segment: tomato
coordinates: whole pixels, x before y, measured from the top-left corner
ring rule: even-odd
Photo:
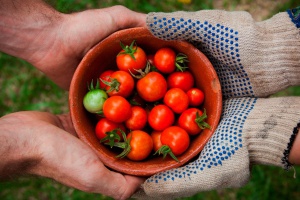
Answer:
[[[174,123],[175,117],[175,116],[172,110],[167,106],[163,104],[160,104],[152,108],[148,116],[148,122],[149,124],[154,130],[161,131],[170,126]]]
[[[174,50],[170,48],[166,47],[162,48],[161,48],[155,53],[154,58],[154,66],[161,72],[167,74],[172,73],[174,70],[175,72],[176,67],[175,62],[176,64],[176,54]]]
[[[196,107],[201,105],[204,101],[204,92],[201,90],[197,88],[191,88],[191,89],[187,91],[187,95],[189,99],[189,105],[192,107]]]
[[[124,130],[122,131],[126,132],[126,130],[125,126],[121,123],[116,123],[111,121],[106,118],[101,118],[97,123],[95,129],[95,131],[97,138],[101,140],[101,142],[106,142],[113,146],[114,142],[121,141],[122,139],[122,134],[120,130],[117,129],[119,129]]]
[[[104,103],[108,97],[107,93],[103,90],[99,88],[99,81],[97,81],[97,84],[95,88],[92,81],[89,87],[89,90],[85,95],[83,99],[83,103],[84,107],[88,112],[95,113],[100,113],[102,112]]]
[[[114,71],[112,70],[107,70],[103,72],[102,72],[99,77],[100,81],[100,87],[101,89],[105,89],[106,88],[106,84],[101,80],[107,81],[110,81],[110,77]]]
[[[104,102],[103,107],[103,113],[106,118],[114,122],[119,123],[123,122],[130,118],[131,114],[131,106],[129,102],[123,97],[121,96],[113,96],[111,97],[110,97]]]
[[[130,46],[124,46],[121,42],[122,49],[119,53],[116,58],[116,61],[118,69],[123,71],[130,72],[134,74],[138,74],[136,70],[142,70],[146,67],[147,61],[147,56],[144,50],[138,46],[136,45],[135,41],[133,41]]]
[[[152,54],[148,54],[147,57],[147,61],[152,65],[154,65],[154,55]]]
[[[143,78],[139,79],[136,86],[139,96],[146,101],[150,102],[154,102],[159,100],[163,98],[167,90],[167,82],[163,75],[157,72],[148,72],[150,73],[146,74]]]
[[[187,131],[187,133],[191,135],[195,135],[199,134],[202,130],[202,129],[209,128],[211,127],[204,121],[207,117],[206,112],[202,112],[200,109],[196,108],[190,108],[181,113],[181,114],[178,119],[178,125],[182,128]]]
[[[176,113],[181,113],[188,108],[189,104],[189,100],[187,95],[182,89],[178,88],[171,88],[171,89],[167,91],[164,97],[163,102],[168,106]]]
[[[186,92],[194,86],[194,82],[195,82],[194,78],[191,72],[190,71],[186,71],[180,72],[182,71],[176,71],[178,72],[171,73],[167,78],[168,88],[179,88]]]
[[[171,151],[175,156],[179,156],[180,155],[186,151],[190,144],[190,138],[188,134],[183,128],[176,126],[170,126],[163,131],[161,135],[161,141],[162,145],[168,146],[171,150]]]
[[[125,126],[130,130],[140,130],[144,128],[147,122],[147,114],[146,110],[139,106],[132,106],[131,111],[132,109],[132,114],[130,118],[129,119],[125,121]]]
[[[133,91],[135,83],[133,78],[130,73],[123,71],[122,71],[119,70],[112,73],[109,81],[103,81],[107,84],[106,85],[105,89],[109,96],[115,96],[117,95],[122,96],[126,98],[126,97],[130,96]]]
[[[127,157],[131,160],[138,161],[146,159],[149,156],[153,149],[153,142],[151,136],[147,133],[143,131],[139,130],[134,130],[127,135],[127,139],[130,140],[130,147],[131,147],[130,151],[127,155]]]
[[[152,131],[151,135],[153,142],[153,149],[155,152],[159,150],[162,145],[160,137],[161,137],[161,135],[162,131]]]

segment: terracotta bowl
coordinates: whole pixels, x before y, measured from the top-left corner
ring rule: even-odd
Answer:
[[[107,167],[111,169],[122,173],[140,176],[149,176],[162,171],[178,167],[192,160],[202,150],[204,146],[213,134],[219,122],[222,106],[222,100],[220,82],[212,65],[205,55],[189,43],[182,41],[164,41],[156,38],[145,28],[133,28],[119,31],[111,35],[96,45],[88,52],[79,65],[73,77],[70,88],[69,97],[69,104],[72,121],[76,131],[80,139],[91,147]],[[95,116],[87,112],[83,106],[83,98],[87,91],[87,85],[92,79],[96,80],[103,71],[107,69],[116,69],[115,57],[121,49],[120,44],[120,40],[124,44],[129,45],[133,40],[148,53],[154,53],[157,49],[167,46],[187,55],[189,59],[189,67],[195,77],[197,87],[203,90],[206,96],[202,108],[206,109],[208,117],[206,121],[211,125],[211,129],[206,129],[198,136],[193,139],[187,151],[182,155],[178,157],[179,163],[169,157],[162,159],[162,157],[155,157],[139,162],[130,160],[126,158],[119,159],[115,157],[118,153],[114,152],[104,144],[101,144],[95,135],[94,130],[97,119]]]

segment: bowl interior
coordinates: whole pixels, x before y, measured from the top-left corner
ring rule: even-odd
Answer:
[[[89,145],[96,153],[105,165],[113,170],[128,174],[142,176],[149,176],[161,171],[180,166],[186,163],[196,156],[203,148],[217,127],[221,114],[222,104],[221,87],[217,76],[210,62],[204,54],[187,42],[181,41],[164,41],[156,38],[145,28],[133,28],[116,32],[99,43],[88,52],[79,65],[72,79],[69,95],[69,102],[72,121],[75,129],[80,139]],[[113,151],[105,145],[101,144],[95,135],[94,128],[97,121],[96,117],[86,111],[82,104],[83,98],[87,91],[87,85],[92,80],[96,80],[103,71],[107,69],[116,69],[115,58],[118,53],[121,49],[120,42],[124,44],[129,45],[133,40],[148,53],[153,53],[160,48],[168,46],[179,52],[186,54],[189,59],[189,67],[195,77],[197,87],[203,90],[205,94],[205,99],[201,108],[205,108],[208,116],[206,122],[211,125],[211,129],[204,129],[199,136],[194,137],[187,151],[182,155],[178,157],[179,163],[168,157],[164,159],[160,157],[154,157],[141,162],[132,161],[126,158],[118,159],[114,157],[119,153]]]

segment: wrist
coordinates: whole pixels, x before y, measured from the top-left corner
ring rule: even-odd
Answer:
[[[19,1],[21,0],[12,1],[4,1],[3,7],[0,12],[1,23],[0,26],[0,51],[1,51],[14,56],[25,60],[33,64],[39,60],[51,47],[55,38],[55,32],[53,32],[59,25],[59,23],[62,19],[63,15],[47,5],[42,1],[28,0],[30,1]]]

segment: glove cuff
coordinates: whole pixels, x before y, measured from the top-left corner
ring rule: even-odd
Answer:
[[[279,98],[262,99],[258,99],[253,110],[249,115],[243,129],[243,132],[247,133],[245,141],[249,151],[250,163],[254,164],[271,165],[280,166],[288,170],[292,165],[288,162],[288,157],[296,135],[298,132],[300,124],[300,99],[296,97],[277,97]]]

